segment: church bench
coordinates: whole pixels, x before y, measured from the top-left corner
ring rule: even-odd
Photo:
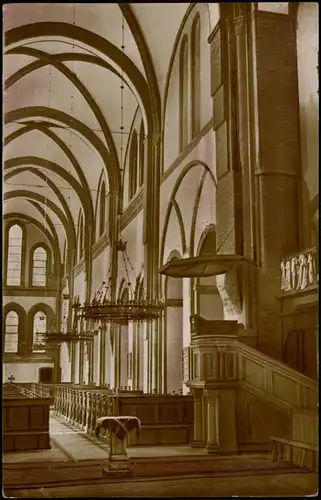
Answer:
[[[67,386],[57,385],[55,399],[55,415],[84,430],[89,434],[94,434],[97,419],[102,416],[125,416],[130,415],[139,419],[141,423],[141,429],[139,437],[133,432],[128,438],[128,446],[145,445],[167,445],[188,444],[193,439],[193,428],[194,412],[192,396],[153,394],[144,394],[131,392],[123,392],[116,394],[106,387],[94,387],[77,385]]]
[[[14,398],[13,394],[8,397],[4,395],[2,403],[3,444],[3,452],[23,451],[39,449],[50,449],[49,420],[50,398],[32,398],[18,394]]]

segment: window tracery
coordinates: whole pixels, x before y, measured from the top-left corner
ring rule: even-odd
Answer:
[[[32,257],[32,286],[39,286],[44,287],[47,285],[48,263],[48,257],[46,249],[42,246],[38,246],[33,252]]]
[[[5,341],[4,352],[7,353],[14,353],[14,354],[18,353],[18,342],[19,320],[19,316],[17,312],[12,310],[7,313],[5,320]]]
[[[39,310],[34,316],[33,323],[33,346],[32,348],[33,352],[45,352],[45,348],[46,344],[44,335],[46,331],[47,325],[47,317],[45,313]]]
[[[7,261],[7,269],[6,284],[10,286],[21,286],[22,278],[22,259],[23,237],[23,232],[22,228],[19,224],[15,224],[10,227],[8,234]]]

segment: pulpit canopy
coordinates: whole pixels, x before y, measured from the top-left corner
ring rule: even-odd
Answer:
[[[199,255],[201,256],[179,259],[175,259],[169,262],[160,268],[159,273],[167,276],[180,278],[187,277],[193,278],[194,277],[207,277],[224,274],[231,268],[239,263],[246,262],[254,265],[254,262],[244,256],[231,254],[220,255],[212,254]]]

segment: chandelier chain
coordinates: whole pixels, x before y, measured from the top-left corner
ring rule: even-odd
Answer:
[[[120,168],[122,171],[123,167],[123,146],[124,124],[124,75],[123,68],[121,68],[121,83],[120,90],[121,88],[120,99]],[[125,32],[124,19],[124,15],[122,14],[121,37],[121,50],[124,55],[125,47]]]

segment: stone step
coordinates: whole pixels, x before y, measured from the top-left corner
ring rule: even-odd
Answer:
[[[6,488],[14,489],[35,488],[60,485],[87,484],[92,481],[95,483],[119,481],[119,475],[123,474],[122,479],[130,478],[134,480],[153,478],[163,478],[177,476],[195,475],[196,478],[202,475],[211,475],[212,477],[260,474],[277,474],[303,472],[299,469],[284,462],[271,462],[267,459],[253,457],[253,459],[238,457],[201,457],[197,456],[191,457],[177,456],[175,457],[142,458],[132,459],[130,466],[131,471],[129,475],[125,473],[116,473],[108,471],[108,462],[100,460],[85,460],[74,462],[44,462],[4,464],[3,469],[3,483]]]

